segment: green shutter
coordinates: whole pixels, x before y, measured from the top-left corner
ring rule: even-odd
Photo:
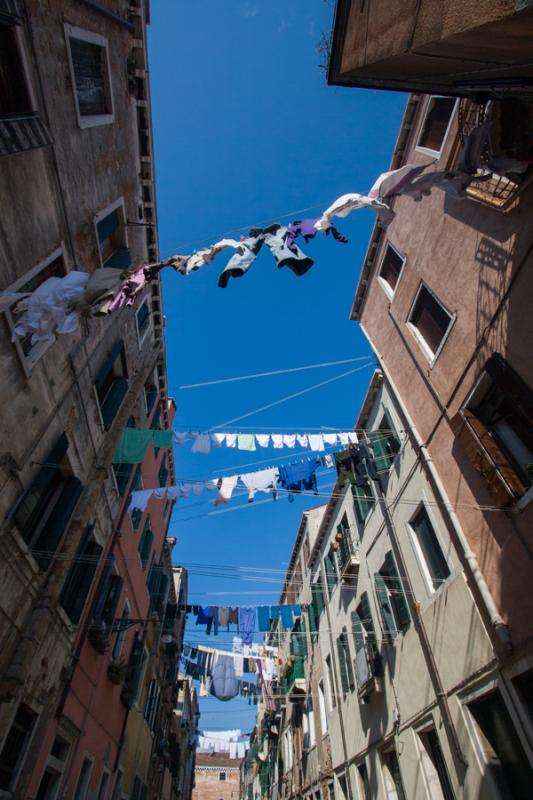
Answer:
[[[325,555],[324,561],[326,576],[326,582],[329,595],[331,595],[337,583],[337,571],[335,565],[334,558],[332,554],[329,553]]]
[[[367,593],[363,592],[360,599],[361,621],[367,633],[367,640],[370,645],[377,645],[377,640]]]
[[[97,623],[101,620],[104,604],[108,593],[111,577],[115,562],[113,555],[106,562],[100,580],[99,586],[92,613],[93,618]]]
[[[349,683],[346,664],[345,657],[345,653],[342,634],[337,640],[337,651],[339,666],[342,689],[344,697],[349,691]]]
[[[392,551],[388,551],[385,558],[385,567],[389,580],[389,589],[392,595],[392,599],[398,618],[400,626],[402,630],[410,624],[411,618],[403,586],[397,570]]]
[[[116,465],[113,465],[113,468],[117,484],[118,490],[120,495],[123,496],[128,486],[132,471],[133,471],[133,465],[129,464],[120,464]]]
[[[140,540],[138,549],[140,556],[143,569],[145,568],[148,562],[154,537],[150,527],[150,520],[148,519],[145,524],[141,539]]]
[[[395,622],[392,610],[389,603],[389,599],[386,585],[383,576],[376,572],[375,577],[375,582],[378,601],[383,622],[384,630],[389,634],[394,637],[397,633]]]
[[[352,612],[351,617],[352,631],[354,636],[356,652],[364,648],[365,640],[362,623],[359,616],[357,612]]]
[[[97,569],[98,561],[103,548],[95,542],[93,538],[94,525],[90,525],[86,530],[76,554],[76,559],[69,571],[61,592],[60,603],[73,624],[78,624]]]
[[[128,382],[126,378],[121,376],[114,379],[108,392],[100,407],[103,422],[106,429],[109,429],[119,409],[128,390]]]
[[[372,447],[377,471],[387,471],[389,470],[393,460],[387,448],[387,435],[378,430],[368,432],[368,438]]]
[[[83,489],[81,482],[77,477],[69,477],[65,479],[61,493],[43,528],[33,546],[32,552],[41,569],[46,570],[50,564],[68,525]]]
[[[354,509],[357,520],[362,525],[364,524],[373,504],[373,500],[368,499],[372,492],[371,487],[368,481],[363,488],[355,484],[352,484],[352,494],[354,502]]]
[[[344,650],[345,658],[345,664],[347,673],[347,677],[349,688],[352,691],[355,687],[354,673],[353,671],[347,633],[344,631],[342,635],[342,642]]]
[[[316,583],[312,585],[312,601],[314,606],[315,612],[315,618],[318,627],[319,620],[322,613],[325,607],[324,596],[321,583],[319,579]]]
[[[134,509],[131,513],[131,520],[132,526],[135,532],[137,530],[143,515],[143,512],[139,509]]]
[[[125,687],[131,695],[135,695],[138,689],[139,682],[144,649],[143,642],[136,633],[130,654],[125,682]]]
[[[132,262],[130,250],[126,247],[118,247],[113,253],[104,263],[104,268],[112,268],[124,270],[129,268],[131,266]]]
[[[102,619],[110,628],[114,621],[117,607],[123,584],[123,580],[121,576],[114,574],[110,575],[109,588],[102,612]]]
[[[315,609],[313,602],[312,602],[308,609],[309,630],[311,634],[317,633],[317,624],[318,622],[316,618]]]

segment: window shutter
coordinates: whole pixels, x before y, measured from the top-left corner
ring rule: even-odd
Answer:
[[[368,643],[375,646],[377,644],[377,640],[369,601],[367,593],[363,592],[360,599],[360,607],[362,616],[361,621],[367,633],[367,639]]]
[[[311,634],[316,633],[317,629],[317,621],[315,613],[315,606],[313,602],[312,602],[308,609],[309,629]]]
[[[505,360],[499,353],[494,353],[488,360],[485,366],[485,370],[491,378],[503,391],[516,408],[518,412],[526,418],[529,425],[533,427],[533,391],[520,376]]]
[[[347,677],[349,688],[352,691],[355,687],[354,673],[352,668],[351,657],[347,633],[344,631],[342,635],[342,641],[345,657],[345,662],[347,673]]]
[[[131,514],[131,520],[132,526],[135,532],[137,530],[143,515],[143,512],[139,509],[134,509]]]
[[[360,486],[356,484],[352,484],[352,494],[354,502],[354,508],[357,520],[361,525],[365,522],[370,510],[372,503],[368,498],[372,491],[369,482],[364,486]]]
[[[104,263],[104,268],[113,268],[122,270],[127,269],[131,266],[132,262],[130,250],[126,247],[119,247],[114,252]]]
[[[411,619],[402,582],[398,574],[392,551],[388,551],[385,558],[385,566],[388,576],[390,576],[389,585],[389,589],[392,594],[392,599],[397,613],[400,626],[402,630],[410,624]]]
[[[109,429],[117,413],[128,390],[128,382],[126,378],[121,376],[114,379],[108,393],[105,398],[100,407],[104,428]]]
[[[352,631],[354,636],[356,652],[364,648],[365,640],[362,623],[359,616],[357,612],[352,612],[351,615]]]
[[[341,682],[342,687],[343,695],[347,694],[349,690],[349,684],[347,670],[346,666],[344,644],[343,646],[342,635],[337,640],[337,650]]]
[[[376,572],[375,577],[375,585],[382,618],[385,631],[394,637],[397,633],[396,627],[392,610],[389,603],[387,588],[383,576]]]
[[[374,455],[376,469],[378,472],[383,471],[388,471],[392,463],[392,458],[387,447],[387,438],[385,434],[378,430],[368,432],[368,436]]]
[[[103,572],[101,577],[96,599],[93,609],[93,619],[98,623],[101,619],[105,601],[108,593],[115,560],[111,555],[105,564]]]
[[[324,609],[325,605],[323,592],[321,584],[319,578],[319,581],[312,585],[312,602],[314,606],[315,612],[315,619],[318,627],[319,619]]]
[[[87,527],[85,534],[76,555],[80,560],[75,562],[70,569],[61,592],[60,603],[74,625],[79,623],[86,600],[90,590],[97,567],[102,548],[93,538],[94,524]]]
[[[48,490],[51,490],[52,483],[56,480],[60,464],[68,450],[68,440],[64,432],[47,454],[43,465],[28,488],[18,499],[10,512],[10,516],[13,517],[24,539],[28,540],[31,536],[31,530],[39,519],[46,503]]]
[[[64,481],[63,488],[59,497],[32,549],[34,557],[41,569],[46,570],[53,559],[63,535],[69,523],[83,489],[82,482],[78,478],[70,476]]]
[[[135,694],[138,689],[144,650],[144,646],[142,641],[136,633],[130,654],[125,682],[125,685],[130,693]]]
[[[116,611],[123,584],[123,580],[121,576],[114,574],[110,575],[109,590],[104,605],[102,613],[102,619],[110,628],[114,621]]]
[[[324,560],[326,575],[326,582],[329,596],[331,595],[337,583],[337,573],[332,554],[327,553]]]
[[[113,368],[114,363],[124,350],[124,344],[123,340],[118,340],[103,363],[95,378],[95,385],[98,393],[100,393],[110,372]]]
[[[147,519],[143,532],[138,548],[143,569],[145,568],[148,562],[154,537],[150,527],[150,521]]]

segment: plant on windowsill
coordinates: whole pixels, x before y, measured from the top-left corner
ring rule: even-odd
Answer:
[[[113,684],[118,685],[122,684],[125,679],[127,672],[127,666],[124,660],[122,659],[117,660],[111,659],[107,668],[107,674],[109,679]]]
[[[108,641],[108,636],[106,630],[100,625],[94,624],[89,628],[87,636],[89,641],[98,654],[103,654],[105,653]]]

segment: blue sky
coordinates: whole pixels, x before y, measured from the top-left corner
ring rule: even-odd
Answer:
[[[160,246],[162,256],[197,249],[237,230],[260,224],[316,216],[342,193],[367,191],[379,173],[388,168],[406,97],[400,94],[328,87],[318,65],[323,60],[317,50],[321,34],[330,32],[333,11],[325,0],[223,0],[160,0],[152,5],[149,39]],[[365,209],[337,223],[350,242],[346,246],[321,235],[303,248],[316,264],[303,278],[276,268],[267,250],[261,253],[249,274],[220,290],[216,280],[228,258],[223,252],[211,265],[186,278],[167,270],[163,276],[169,392],[177,402],[176,429],[204,430],[349,370],[348,365],[189,390],[178,388],[185,384],[369,355],[369,348],[359,327],[347,318],[374,216]],[[190,568],[190,602],[208,605],[275,604],[302,512],[328,499],[315,496],[250,505],[241,493],[217,515],[210,494],[179,502],[171,523],[171,533],[178,537],[174,560]],[[326,426],[348,429],[353,425],[373,368],[368,368],[242,421],[242,430],[277,428],[299,431]],[[294,460],[296,451],[263,450],[252,454],[224,448],[209,455],[192,454],[189,443],[175,450],[177,478],[210,478],[239,471],[258,459]],[[226,704],[211,698],[201,701],[202,729],[252,728],[256,710],[238,699]],[[208,642],[204,630],[188,622],[186,641]],[[334,480],[333,474],[324,470],[318,483],[325,494]],[[210,643],[227,648],[228,636],[219,636]],[[239,566],[280,572],[252,572]]]

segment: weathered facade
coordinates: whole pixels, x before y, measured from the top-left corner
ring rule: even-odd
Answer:
[[[292,631],[272,630],[270,641],[281,645],[286,669],[279,687],[278,712],[268,714],[261,708],[251,749],[244,764],[244,798],[384,798],[528,797],[532,772],[527,691],[532,660],[528,656],[501,663],[501,646],[478,595],[484,590],[482,576],[473,570],[475,560],[465,564],[465,550],[457,538],[454,506],[441,496],[439,477],[421,453],[416,431],[392,387],[379,370],[374,376],[357,423],[361,445],[337,456],[338,478],[328,505],[304,513],[293,549],[281,601],[300,603],[305,610],[301,621]]]
[[[230,758],[228,753],[213,754],[198,753],[196,757],[195,776],[195,783],[192,795],[192,800],[237,800],[241,797],[240,788],[240,760]]]
[[[0,790],[14,797],[56,798],[112,795],[157,793],[171,759],[169,744],[177,691],[176,677],[187,588],[184,570],[172,575],[172,540],[166,536],[172,507],[155,501],[141,518],[130,518],[126,509],[131,489],[175,482],[172,450],[150,451],[140,468],[111,463],[125,425],[169,429],[175,408],[167,393],[160,283],[156,278],[132,307],[101,318],[82,319],[79,331],[43,343],[11,338],[18,315],[14,307],[3,314],[0,351],[4,379],[2,385],[0,660]],[[73,271],[122,270],[136,264],[157,261],[158,255],[146,39],[149,8],[147,0],[84,2],[11,0],[0,5],[2,80],[0,84],[0,193],[3,225],[0,240],[0,289],[19,292],[32,291],[46,279]],[[136,678],[136,692],[127,681]],[[140,731],[132,730],[138,716]]]
[[[533,69],[530,56],[531,38],[533,34],[533,3],[529,0],[370,0],[337,0],[328,75],[328,83],[335,85],[464,96],[480,93],[501,94],[532,91],[533,83]]]

